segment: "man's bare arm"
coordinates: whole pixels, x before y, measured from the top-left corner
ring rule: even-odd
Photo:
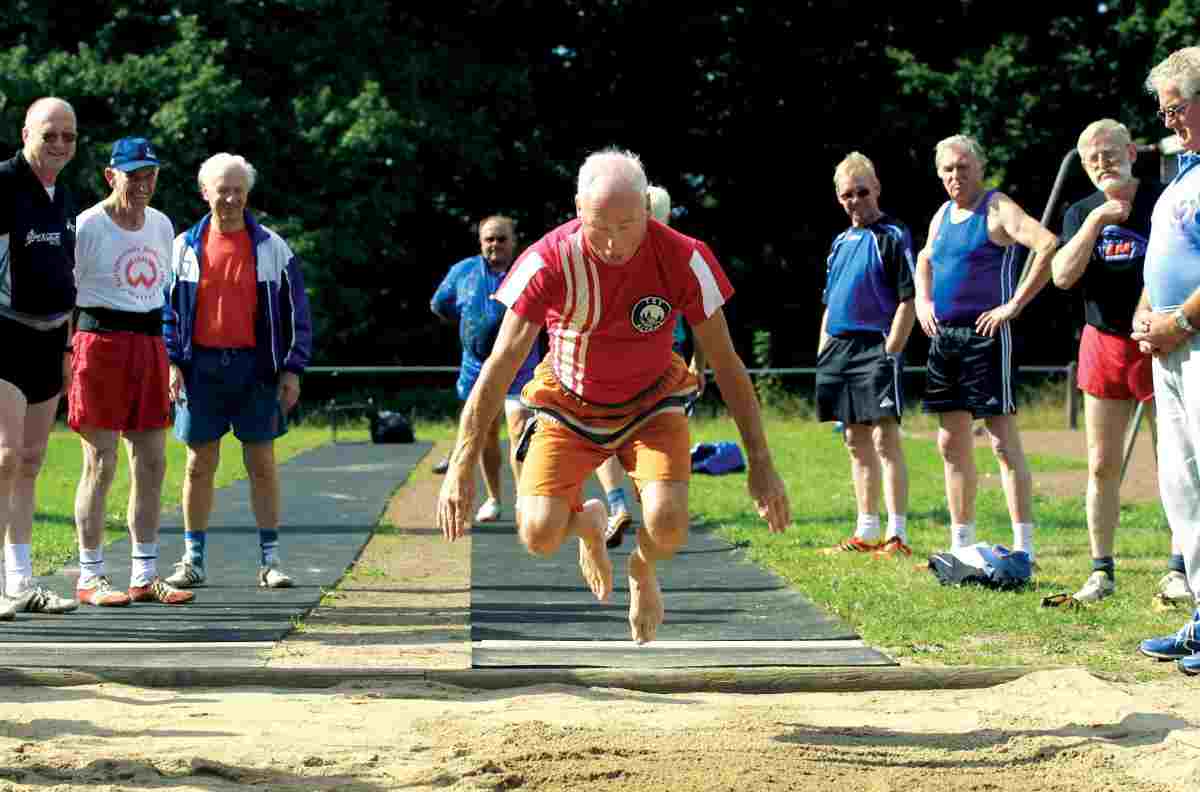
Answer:
[[[893,355],[901,353],[907,344],[915,321],[916,312],[913,298],[900,303],[893,318],[885,344],[885,351],[889,354]]]
[[[759,404],[751,381],[743,363],[733,347],[723,310],[718,309],[706,320],[693,326],[696,340],[703,348],[711,366],[727,408],[734,419],[746,450],[748,465],[748,488],[760,515],[766,519],[772,532],[782,532],[791,523],[790,506],[785,487],[775,467],[766,441]]]
[[[914,274],[914,286],[915,290],[914,305],[916,317],[926,335],[932,338],[937,335],[937,323],[933,303],[932,248],[944,209],[936,212],[931,219],[926,244],[918,254]]]
[[[995,193],[992,205],[998,216],[1002,230],[1009,240],[1027,248],[1035,254],[1028,276],[1019,284],[1011,302],[1016,304],[1019,312],[1050,282],[1051,265],[1058,241],[1055,235],[1031,217],[1014,201],[1002,193]]]
[[[829,339],[829,336],[827,330],[828,310],[827,306],[823,313],[822,319],[820,327],[818,348],[817,349],[817,355],[820,355]]]
[[[437,519],[445,537],[451,540],[461,537],[470,528],[475,491],[475,466],[480,458],[490,428],[500,413],[507,391],[538,337],[541,327],[508,310],[505,314],[497,339],[463,408],[458,435],[439,498]]]
[[[1128,218],[1131,210],[1131,203],[1123,200],[1111,199],[1089,212],[1077,231],[1068,242],[1058,249],[1051,263],[1053,283],[1060,288],[1068,289],[1075,285],[1086,270],[1096,243],[1105,226],[1122,222]]]

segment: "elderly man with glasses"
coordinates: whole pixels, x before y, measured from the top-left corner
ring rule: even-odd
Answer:
[[[1200,469],[1196,468],[1200,447],[1200,341],[1196,335],[1200,322],[1200,101],[1200,47],[1189,47],[1174,52],[1150,71],[1145,87],[1157,98],[1160,118],[1175,135],[1182,150],[1178,174],[1165,188],[1153,211],[1144,277],[1146,285],[1133,321],[1133,339],[1154,356],[1153,371],[1159,426],[1158,465],[1162,502],[1174,536],[1182,552],[1192,594],[1200,588]],[[1200,610],[1196,611],[1175,635],[1144,640],[1139,647],[1142,654],[1162,660],[1178,660],[1179,669],[1190,675],[1200,674]]]
[[[915,322],[912,238],[907,226],[879,210],[880,185],[873,163],[861,153],[852,152],[835,169],[834,182],[837,198],[852,224],[834,240],[827,262],[827,280],[822,300],[826,306],[821,325],[816,384],[818,416],[820,421],[840,421],[850,460],[857,507],[855,534],[825,552],[872,552],[878,557],[911,556],[906,527],[908,484],[907,466],[900,441],[899,423],[903,412],[903,351]],[[881,482],[888,514],[886,541],[879,542],[880,523],[877,511]]]

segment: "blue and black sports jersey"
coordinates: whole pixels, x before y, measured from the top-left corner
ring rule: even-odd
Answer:
[[[431,310],[442,316],[458,320],[462,357],[457,388],[459,397],[465,400],[479,375],[484,361],[489,356],[498,334],[507,306],[491,298],[507,274],[495,272],[481,255],[477,255],[461,261],[454,265],[441,283],[431,301]],[[533,371],[540,359],[540,350],[536,346],[523,364],[509,390],[509,394],[516,394],[532,377]]]
[[[1130,322],[1143,290],[1143,271],[1154,207],[1163,189],[1162,185],[1144,181],[1138,184],[1130,215],[1123,223],[1105,226],[1098,237],[1086,269],[1074,287],[1082,290],[1086,323],[1106,332],[1126,336],[1130,331]],[[1108,201],[1104,193],[1097,191],[1086,198],[1070,206],[1065,215],[1060,243],[1064,245],[1079,231],[1091,211]]]
[[[1015,246],[1001,247],[991,241],[988,234],[987,211],[994,191],[987,191],[967,220],[955,223],[951,219],[952,204],[948,202],[942,207],[942,218],[931,251],[933,274],[933,298],[935,315],[940,323],[952,325],[973,325],[979,315],[1008,302],[1015,292],[1016,263]]]
[[[851,227],[839,235],[833,243],[827,262],[827,280],[822,299],[828,309],[826,332],[831,335],[855,332],[889,332],[898,304],[914,297],[912,238],[908,229],[902,222],[883,214],[877,221],[864,228]]]

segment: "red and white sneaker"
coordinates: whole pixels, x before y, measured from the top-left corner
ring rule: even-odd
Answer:
[[[165,582],[162,578],[156,576],[151,582],[143,586],[131,586],[129,590],[129,599],[134,602],[155,602],[168,605],[181,605],[191,602],[194,598],[194,592],[178,589]]]
[[[885,541],[873,554],[875,558],[884,559],[882,558],[912,557],[912,550],[897,536],[893,536]]]
[[[852,536],[834,546],[822,549],[822,554],[827,555],[835,555],[843,553],[871,553],[877,550],[882,546],[877,542],[868,542],[856,536]]]
[[[80,603],[108,607],[126,606],[130,604],[131,600],[129,595],[112,587],[110,579],[106,576],[100,576],[89,579],[76,589],[76,598]]]

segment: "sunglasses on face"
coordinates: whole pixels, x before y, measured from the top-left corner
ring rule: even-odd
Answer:
[[[868,197],[871,193],[870,189],[860,188],[856,190],[839,194],[839,198],[844,201],[849,200],[853,197],[861,199]]]
[[[1181,102],[1156,111],[1156,114],[1163,123],[1169,123],[1174,119],[1182,116],[1187,110],[1192,102]]]

